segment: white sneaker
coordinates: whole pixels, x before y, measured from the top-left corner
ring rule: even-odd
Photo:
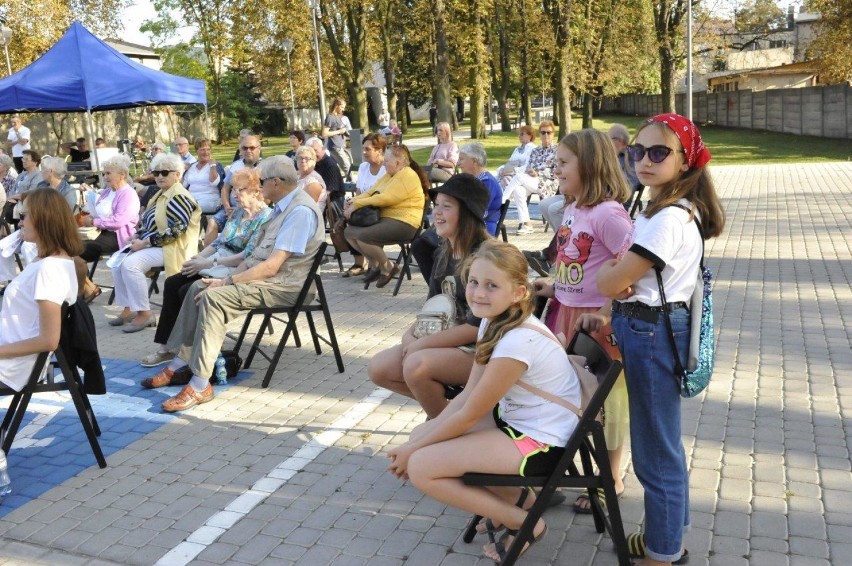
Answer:
[[[516,234],[519,235],[530,234],[534,233],[534,229],[528,224],[523,224],[517,229]]]

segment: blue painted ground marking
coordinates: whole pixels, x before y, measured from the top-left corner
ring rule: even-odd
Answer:
[[[38,497],[88,468],[97,464],[69,394],[61,392],[34,395],[8,455],[9,471],[13,484],[13,492],[0,503],[0,517]],[[109,465],[109,456],[176,418],[176,414],[163,413],[160,407],[162,401],[179,392],[179,387],[169,387],[152,390],[143,389],[138,383],[157,372],[160,368],[143,368],[134,360],[103,359],[108,391],[106,395],[89,397],[101,431],[99,443]],[[217,392],[226,390],[231,383],[238,383],[253,375],[252,371],[241,371],[229,384],[214,386]],[[9,403],[0,398],[0,415],[4,415]]]

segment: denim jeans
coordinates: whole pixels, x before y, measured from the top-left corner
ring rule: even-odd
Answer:
[[[689,527],[689,488],[685,452],[681,439],[681,397],[675,375],[673,355],[663,312],[656,325],[613,312],[612,325],[617,342],[622,353],[629,399],[631,447],[634,470],[644,490],[645,526],[645,541],[648,557],[661,561],[675,561],[681,556],[683,534]],[[682,363],[686,365],[689,340],[689,309],[682,308],[670,313],[675,339]]]

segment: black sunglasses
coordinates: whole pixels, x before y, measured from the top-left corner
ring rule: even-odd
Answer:
[[[649,160],[653,163],[658,164],[664,161],[675,150],[665,145],[654,145],[646,148],[646,147],[640,144],[632,144],[627,147],[630,157],[636,162],[641,161],[647,153]],[[682,149],[680,153],[684,153]]]
[[[551,131],[539,131],[540,135],[551,135],[555,132]]]
[[[171,173],[173,173],[177,171],[169,170],[152,170],[151,173],[155,176],[163,176],[163,177],[167,176]]]

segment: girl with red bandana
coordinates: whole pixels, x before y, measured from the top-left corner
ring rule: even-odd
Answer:
[[[664,311],[668,311],[682,364],[686,364],[689,349],[690,317],[688,307],[696,282],[703,249],[702,239],[718,236],[724,227],[725,216],[706,165],[711,157],[695,125],[685,117],[674,114],[662,114],[651,118],[639,128],[633,144],[627,148],[635,162],[638,179],[650,189],[651,201],[636,222],[633,244],[623,257],[606,262],[597,272],[596,280],[600,293],[613,299],[612,327],[623,358],[629,399],[631,447],[634,470],[644,490],[645,531],[628,536],[631,556],[644,559],[640,565],[682,564],[689,560],[681,539],[690,526],[688,473],[681,435],[680,381],[676,374]],[[655,269],[661,270],[667,303],[662,305]],[[700,220],[700,233],[693,218]]]

